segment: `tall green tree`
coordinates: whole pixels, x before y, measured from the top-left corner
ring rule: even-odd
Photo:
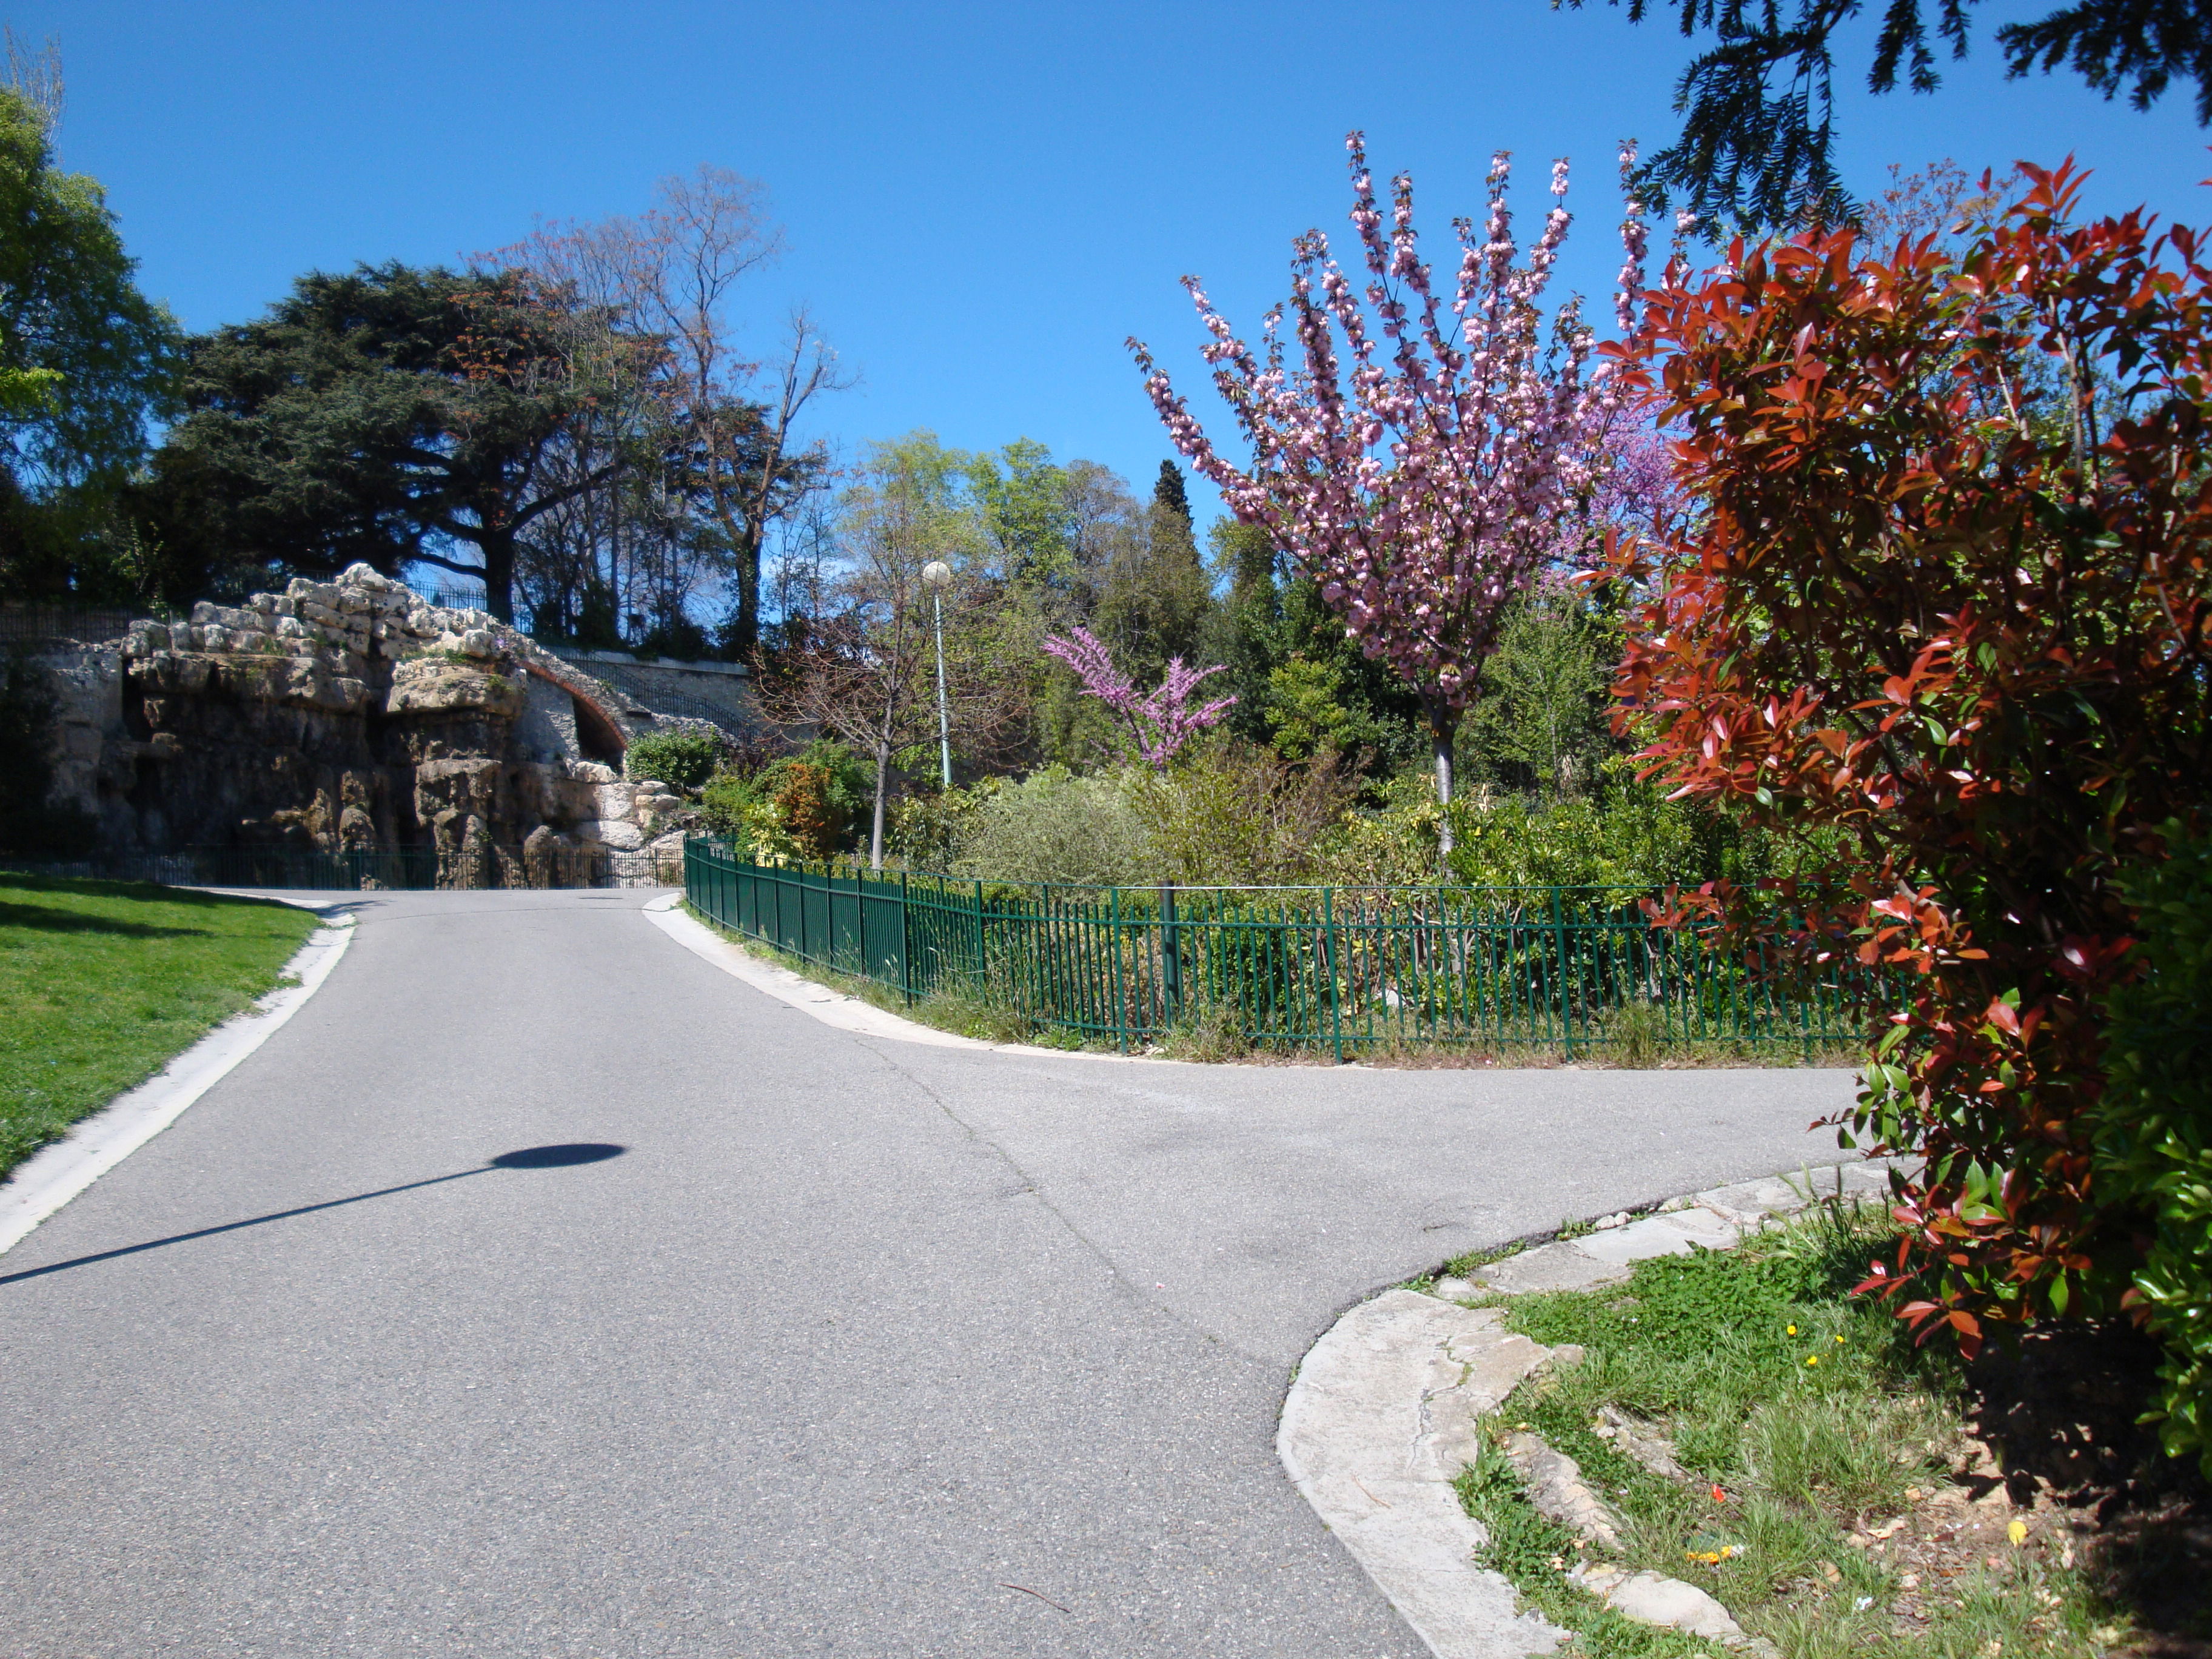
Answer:
[[[968,487],[974,459],[944,446],[925,431],[871,446],[838,503],[839,566],[802,642],[762,659],[761,696],[771,716],[836,737],[866,758],[873,773],[869,848],[872,864],[882,867],[890,802],[902,769],[928,775],[939,739],[940,686],[951,744],[963,762],[989,761],[1027,726],[1036,653],[1018,612],[1003,603],[1004,589],[978,556],[988,533]],[[929,588],[921,573],[934,560],[955,566],[958,577],[945,592]]]
[[[1212,666],[1197,662],[1215,605],[1212,582],[1197,548],[1182,471],[1171,462],[1163,462],[1152,502],[1129,517],[1128,532],[1103,570],[1096,611],[1097,631],[1122,667],[1148,683],[1158,680],[1170,659],[1179,658],[1194,666]]]
[[[1622,749],[1608,729],[1606,695],[1621,652],[1617,627],[1587,593],[1557,580],[1540,580],[1516,601],[1503,626],[1484,689],[1462,732],[1470,771],[1486,781],[1547,800],[1585,795],[1597,786],[1606,758]]]
[[[1064,586],[1072,577],[1076,524],[1071,504],[1066,471],[1054,462],[1048,447],[1024,436],[993,453],[973,457],[969,469],[970,486],[997,549],[1002,574],[1009,582]]]
[[[1192,525],[1193,518],[1186,483],[1182,469],[1171,460],[1162,460],[1154,489],[1154,501],[1161,507],[1179,516],[1187,528]]]
[[[492,613],[511,618],[518,542],[537,519],[619,474],[619,454],[583,471],[553,467],[556,437],[588,402],[562,348],[561,298],[517,270],[472,274],[392,263],[343,274],[309,273],[261,319],[194,338],[183,386],[189,413],[171,431],[156,460],[154,495],[160,520],[171,532],[214,538],[272,571],[326,575],[358,559],[391,574],[414,562],[483,580]]]
[[[607,313],[618,331],[652,340],[658,346],[651,374],[634,381],[658,403],[657,421],[669,434],[667,462],[646,483],[657,499],[676,506],[683,534],[652,544],[662,555],[645,605],[664,636],[693,631],[669,572],[696,577],[712,565],[730,592],[724,640],[735,656],[748,656],[760,641],[763,559],[775,526],[790,526],[827,481],[828,451],[796,430],[816,396],[848,386],[832,350],[802,308],[792,315],[783,348],[767,363],[738,343],[744,279],[781,252],[782,234],[769,216],[765,186],[721,167],[703,165],[692,173],[660,179],[651,210],[591,223],[544,228],[523,241],[479,257],[478,268],[520,268]],[[592,557],[602,565],[617,562],[614,538],[600,537]],[[568,581],[556,612],[573,617],[579,581]],[[619,572],[602,570],[607,586],[624,586]]]
[[[167,312],[144,297],[100,184],[88,176],[64,172],[56,165],[50,138],[53,111],[18,89],[0,88],[0,592],[13,596],[122,597],[131,584],[117,569],[110,519],[118,493],[146,451],[149,422],[170,413],[181,334]]]
[[[1752,232],[1843,222],[1856,212],[1834,166],[1834,46],[1837,34],[1866,9],[1863,0],[1607,0],[1640,23],[1653,10],[1674,11],[1682,37],[1712,42],[1680,75],[1674,106],[1685,122],[1678,142],[1650,159],[1641,181],[1650,201],[1663,207],[1672,191],[1706,221]],[[2197,123],[2212,125],[2212,6],[2201,0],[2077,0],[2034,21],[2007,22],[1995,32],[2010,79],[2066,64],[2109,100],[2124,90],[2133,107],[2147,110],[2178,77],[2196,82]],[[1969,55],[1973,0],[1944,0],[1930,13],[1919,0],[1885,0],[1866,85],[1875,94],[1893,92],[1901,76],[1916,94],[1937,90],[1939,49],[1960,60]],[[1585,0],[1563,0],[1578,10]]]
[[[1325,745],[1358,757],[1372,770],[1389,771],[1417,760],[1426,749],[1417,700],[1389,667],[1367,658],[1322,600],[1316,584],[1304,575],[1288,576],[1285,559],[1265,528],[1221,519],[1209,531],[1213,582],[1225,590],[1203,629],[1199,654],[1206,662],[1225,664],[1224,686],[1240,698],[1224,722],[1239,736],[1301,761]]]

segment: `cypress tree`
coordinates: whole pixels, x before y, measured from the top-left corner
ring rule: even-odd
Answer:
[[[1182,469],[1171,460],[1163,460],[1154,493],[1155,503],[1177,514],[1188,528],[1192,523],[1192,513]]]

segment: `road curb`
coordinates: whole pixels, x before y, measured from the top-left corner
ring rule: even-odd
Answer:
[[[854,1034],[977,1052],[1119,1064],[1196,1065],[1160,1056],[1109,1054],[1020,1043],[992,1043],[922,1024],[760,959],[687,912],[681,892],[652,900],[640,909],[659,930],[712,965],[827,1025]]]
[[[1818,1202],[1829,1170],[1739,1182],[1670,1200],[1639,1220],[1612,1216],[1585,1237],[1541,1243],[1424,1291],[1389,1290],[1346,1311],[1304,1357],[1285,1399],[1277,1437],[1277,1453],[1293,1484],[1438,1659],[1517,1659],[1549,1652],[1569,1635],[1534,1613],[1518,1613],[1513,1585],[1474,1560],[1488,1534],[1461,1505],[1453,1482],[1480,1447],[1479,1419],[1497,1408],[1521,1380],[1552,1361],[1575,1358],[1504,1330],[1498,1310],[1462,1306],[1473,1295],[1588,1288],[1626,1279],[1635,1261],[1730,1244],[1769,1220]],[[1880,1160],[1833,1166],[1836,1194],[1869,1196],[1887,1187],[1888,1164]]]
[[[297,978],[258,999],[252,1007],[217,1026],[150,1079],[76,1125],[65,1137],[28,1158],[0,1188],[0,1254],[5,1253],[99,1178],[175,1121],[211,1087],[266,1042],[319,988],[349,945],[356,923],[350,915],[325,922],[287,963],[282,974]],[[325,906],[283,899],[301,908],[321,910]]]

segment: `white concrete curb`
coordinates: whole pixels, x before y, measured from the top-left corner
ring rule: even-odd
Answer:
[[[1347,1311],[1304,1358],[1285,1400],[1277,1440],[1278,1455],[1304,1497],[1439,1659],[1513,1659],[1550,1651],[1566,1634],[1534,1613],[1517,1613],[1512,1584],[1473,1561],[1488,1534],[1464,1511],[1452,1483],[1480,1449],[1479,1417],[1495,1410],[1522,1380],[1552,1358],[1554,1352],[1502,1328],[1500,1310],[1458,1305],[1478,1293],[1576,1290],[1628,1279],[1634,1261],[1729,1246],[1769,1219],[1808,1206],[1832,1182],[1838,1196],[1872,1197],[1887,1187],[1887,1162],[1874,1160],[1714,1188],[1672,1201],[1642,1220],[1607,1218],[1594,1233],[1516,1254],[1460,1279],[1437,1279],[1431,1294],[1393,1289]]]
[[[348,915],[317,930],[283,970],[288,981],[244,1012],[214,1029],[152,1078],[74,1127],[67,1136],[27,1159],[0,1188],[0,1254],[4,1254],[46,1219],[181,1115],[215,1084],[266,1042],[320,987],[351,941],[356,921]]]
[[[1538,1614],[1516,1612],[1516,1591],[1501,1574],[1477,1567],[1473,1556],[1489,1540],[1486,1529],[1466,1513],[1451,1482],[1478,1452],[1477,1418],[1493,1409],[1552,1352],[1524,1336],[1503,1332],[1497,1310],[1467,1310],[1414,1291],[1395,1289],[1352,1310],[1306,1354],[1286,1401],[1277,1438],[1278,1455],[1303,1496],[1438,1659],[1498,1659],[1549,1652],[1565,1635]]]
[[[757,957],[684,910],[684,896],[680,891],[652,900],[640,908],[655,926],[695,954],[736,978],[834,1028],[864,1036],[981,1052],[1109,1062],[1165,1065],[1194,1064],[1158,1056],[1107,1054],[1018,1043],[994,1043],[922,1025]]]

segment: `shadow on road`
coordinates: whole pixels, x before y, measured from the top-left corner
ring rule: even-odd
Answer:
[[[623,1154],[628,1148],[612,1143],[568,1143],[522,1149],[497,1156],[476,1168],[196,1231],[71,1259],[0,1277],[2,1285],[171,1245],[502,1170],[532,1170],[568,1167],[601,1162]]]

